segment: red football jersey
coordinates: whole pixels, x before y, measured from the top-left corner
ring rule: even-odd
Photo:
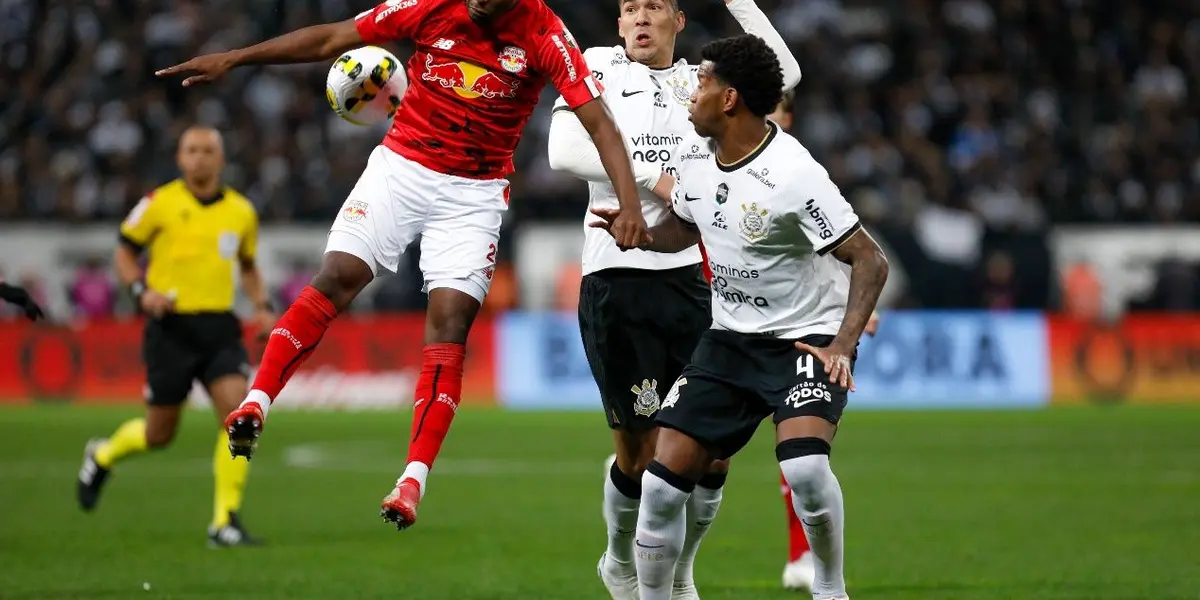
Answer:
[[[600,97],[602,88],[592,75],[572,35],[560,19],[542,0],[523,0],[482,28],[470,19],[464,0],[389,0],[355,17],[358,31],[368,45],[411,38],[417,49],[408,64],[407,73],[410,84],[383,144],[404,157],[440,173],[478,179],[493,179],[506,176],[513,171],[512,157],[523,129],[549,80],[573,109]]]

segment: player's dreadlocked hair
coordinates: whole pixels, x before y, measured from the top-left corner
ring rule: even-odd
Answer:
[[[751,113],[759,117],[764,117],[772,112],[782,99],[783,75],[777,56],[762,38],[751,34],[716,40],[705,45],[701,50],[702,59],[713,63],[713,71],[717,78],[737,91]]]

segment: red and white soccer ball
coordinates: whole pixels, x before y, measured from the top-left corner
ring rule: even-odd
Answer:
[[[378,46],[366,46],[349,51],[338,58],[331,67],[327,76],[326,95],[330,106],[337,115],[349,122],[357,125],[370,126],[390,121],[401,102],[408,85],[408,81],[403,65],[393,54]]]

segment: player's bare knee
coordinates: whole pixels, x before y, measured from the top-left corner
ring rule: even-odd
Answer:
[[[174,438],[177,430],[173,427],[155,427],[148,424],[146,430],[146,440],[147,448],[153,450],[163,449],[170,445]]]
[[[311,282],[312,287],[329,299],[339,313],[345,310],[353,300],[374,277],[369,265],[353,255],[340,252],[329,252],[324,257],[320,269]]]
[[[426,326],[426,344],[443,343],[465,344],[471,327],[480,307],[479,301],[464,292],[446,288],[430,289]]]
[[[695,482],[706,474],[714,458],[711,452],[699,441],[684,433],[673,429],[663,428],[659,433],[653,460],[650,465],[657,463],[662,465],[690,481]]]
[[[714,460],[710,465],[708,471],[710,473],[728,473],[730,469],[731,459],[720,459],[718,460]]]
[[[654,458],[657,435],[657,428],[647,430],[615,430],[614,435],[617,465],[620,470],[631,477],[640,479],[647,466]]]
[[[829,463],[831,447],[827,441],[814,437],[787,439],[776,446],[776,455],[785,479],[792,490],[794,497],[807,507],[819,502],[818,491],[823,488],[828,478],[832,476]]]
[[[697,482],[699,486],[712,490],[717,490],[722,489],[726,482],[729,470],[730,462],[727,458],[722,460],[715,460],[710,463],[707,471]]]

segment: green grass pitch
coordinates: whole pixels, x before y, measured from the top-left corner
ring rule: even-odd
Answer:
[[[0,598],[13,600],[100,599],[360,599],[377,598],[603,600],[606,595],[594,572],[604,539],[599,507],[603,461],[611,444],[601,415],[462,410],[433,474],[417,527],[399,534],[378,518],[378,504],[401,469],[410,413],[275,413],[259,447],[242,516],[270,545],[257,549],[209,550],[204,530],[210,517],[213,420],[207,412],[191,411],[173,449],[120,464],[95,515],[79,513],[72,493],[80,451],[87,437],[106,434],[138,408],[40,407],[0,409]],[[1200,410],[1184,408],[1077,408],[1029,412],[849,412],[833,456],[847,502],[847,577],[854,600],[1159,600],[1200,598]],[[797,598],[777,588],[787,542],[769,431],[765,426],[756,441],[736,458],[720,514],[697,560],[697,583],[704,600]]]

